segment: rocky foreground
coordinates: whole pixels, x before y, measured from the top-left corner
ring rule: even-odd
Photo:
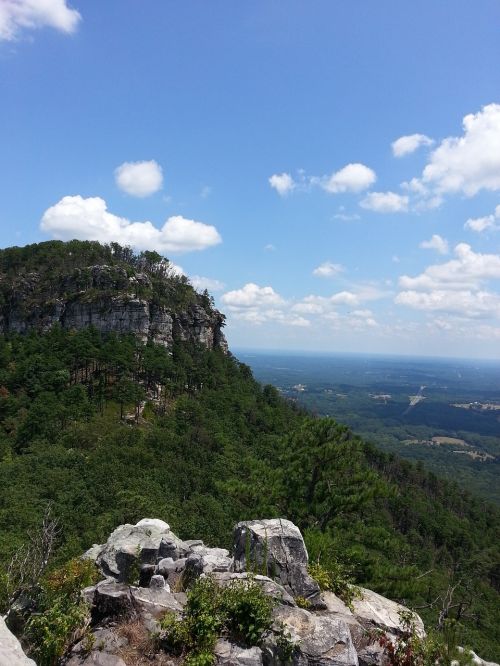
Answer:
[[[222,588],[238,581],[253,580],[274,602],[274,624],[259,646],[247,648],[221,637],[215,647],[215,662],[222,666],[256,666],[282,663],[279,641],[284,629],[294,647],[289,662],[299,666],[382,666],[390,662],[380,642],[382,635],[394,644],[406,633],[402,618],[408,609],[372,591],[362,588],[349,607],[332,592],[323,592],[307,572],[308,555],[300,530],[288,520],[277,519],[242,522],[235,526],[233,555],[225,549],[208,547],[198,540],[181,541],[170,529],[167,523],[157,519],[144,519],[135,525],[122,525],[112,533],[105,544],[93,546],[83,557],[94,561],[103,578],[99,583],[81,591],[91,608],[90,633],[74,644],[61,662],[67,666],[128,666],[132,664],[177,664],[182,660],[161,650],[154,654],[150,637],[161,633],[160,620],[168,612],[181,617],[186,603],[185,582],[209,575]],[[1,621],[0,627],[0,666],[33,666],[34,662],[23,655],[19,643]],[[413,614],[414,631],[423,638],[425,632],[422,620]],[[255,574],[256,569],[262,570],[262,565],[273,577]],[[486,662],[473,655],[478,666],[495,666]],[[138,577],[138,585],[129,584],[131,577]]]

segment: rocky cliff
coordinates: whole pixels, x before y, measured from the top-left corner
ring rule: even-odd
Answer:
[[[187,282],[185,278],[175,275],[166,261],[151,263],[135,260],[128,264],[122,261],[120,265],[92,265],[75,267],[73,262],[55,271],[49,271],[45,264],[41,270],[20,271],[15,274],[0,269],[0,333],[25,333],[32,330],[43,332],[58,324],[64,329],[75,330],[91,326],[103,333],[134,334],[143,342],[151,341],[169,347],[177,340],[198,343],[209,349],[221,349],[227,352],[227,345],[223,332],[224,316],[216,310],[207,295],[198,294]]]

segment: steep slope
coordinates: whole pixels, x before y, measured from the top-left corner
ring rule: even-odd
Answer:
[[[485,658],[498,660],[500,639],[498,621],[500,556],[498,542],[500,518],[496,509],[417,467],[376,450],[330,419],[314,419],[281,400],[274,387],[257,385],[248,368],[191,328],[192,335],[173,335],[166,345],[132,328],[128,333],[93,327],[39,326],[41,319],[30,319],[33,306],[43,310],[53,297],[70,303],[74,292],[64,288],[66,277],[87,266],[110,266],[147,274],[153,289],[143,300],[166,308],[176,322],[192,303],[222,324],[222,316],[214,310],[207,295],[198,296],[185,280],[163,274],[164,287],[145,261],[157,266],[159,257],[135,257],[124,250],[83,243],[30,246],[1,252],[4,333],[0,340],[0,560],[5,566],[26,540],[26,530],[35,530],[48,503],[61,526],[53,566],[104,540],[118,523],[135,523],[146,514],[166,519],[181,538],[199,537],[212,544],[230,544],[232,524],[259,516],[291,518],[304,532],[311,558],[345,575],[348,570],[358,583],[417,609],[431,626],[446,616],[459,619],[464,626],[463,639]],[[16,306],[15,285],[32,271],[39,275],[33,302],[23,296],[23,321],[29,321],[22,335],[10,326]],[[114,299],[118,293],[109,287],[98,298]],[[95,305],[95,291],[88,289],[85,296]],[[3,604],[7,604],[8,585],[4,585]]]

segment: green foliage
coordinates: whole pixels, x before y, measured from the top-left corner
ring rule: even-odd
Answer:
[[[329,570],[322,566],[319,562],[313,563],[308,566],[308,571],[311,576],[318,584],[321,590],[328,590],[335,594],[352,610],[352,603],[355,599],[360,597],[360,593],[353,584],[347,568],[342,563],[337,560],[330,558],[329,563]]]
[[[447,621],[442,633],[433,633],[425,637],[420,636],[416,630],[414,614],[410,611],[400,611],[400,616],[403,632],[401,636],[394,641],[381,631],[377,641],[383,647],[389,666],[472,666],[473,662],[472,656],[468,650],[458,650],[459,636],[459,623]]]
[[[226,587],[220,587],[211,577],[196,580],[188,594],[188,598],[184,613],[180,620],[172,614],[166,614],[161,623],[163,639],[168,647],[187,655],[188,663],[199,664],[212,663],[214,646],[219,636],[223,634],[247,646],[258,645],[271,627],[273,602],[270,598],[266,596],[258,585],[251,581],[236,581]]]
[[[64,653],[69,644],[77,638],[82,637],[89,620],[89,610],[86,604],[80,599],[80,590],[98,581],[98,572],[93,562],[75,558],[48,574],[42,584],[42,594],[38,602],[37,612],[29,619],[26,631],[26,638],[30,648],[30,652],[35,658],[39,666],[53,666],[58,663],[59,659]]]

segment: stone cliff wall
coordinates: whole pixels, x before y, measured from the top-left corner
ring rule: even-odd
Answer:
[[[77,330],[91,326],[103,333],[132,333],[144,342],[151,341],[169,347],[177,340],[199,343],[208,349],[220,349],[227,352],[227,345],[222,329],[225,319],[217,310],[204,306],[201,297],[194,296],[193,302],[180,307],[161,305],[152,295],[152,286],[149,277],[142,272],[129,277],[123,268],[104,266],[94,266],[85,271],[75,271],[72,275],[59,277],[56,290],[52,287],[50,293],[41,285],[38,273],[31,273],[20,277],[9,284],[8,297],[0,312],[0,331],[4,333],[14,332],[25,333],[34,330],[45,332],[57,324],[68,330]]]

